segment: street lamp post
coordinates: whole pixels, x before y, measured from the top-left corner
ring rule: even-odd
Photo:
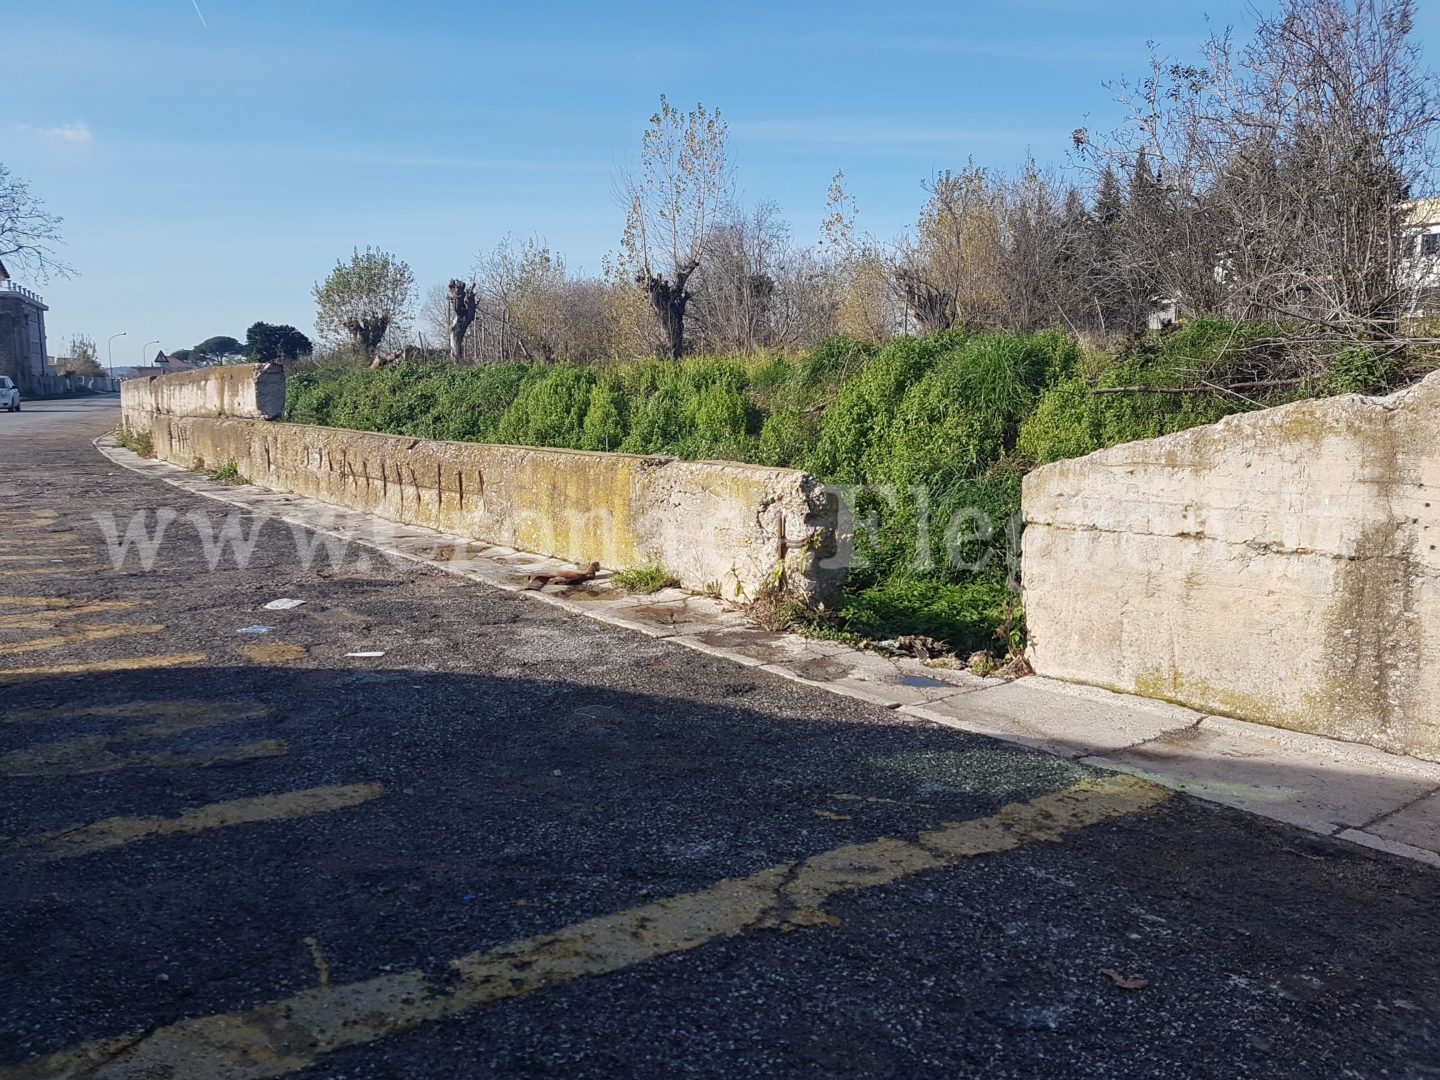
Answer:
[[[121,332],[112,335],[107,343],[107,353],[110,379],[114,379],[113,356],[113,341],[120,336],[126,336],[126,332]]]
[[[145,355],[148,350],[149,345],[154,344],[158,344],[160,339],[154,339],[154,340],[147,342],[142,346],[141,355],[141,366],[145,366]]]

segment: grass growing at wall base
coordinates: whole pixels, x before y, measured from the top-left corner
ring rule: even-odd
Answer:
[[[151,458],[155,457],[152,434],[134,432],[122,427],[115,432],[116,441],[119,445],[145,458]]]
[[[1001,655],[1019,643],[1016,614],[1021,476],[1032,466],[1131,440],[1169,433],[1256,406],[1229,394],[1091,394],[1095,386],[1170,386],[1197,370],[1213,373],[1261,361],[1277,327],[1197,319],[1168,334],[1152,336],[1114,353],[1087,349],[1057,330],[1025,335],[952,331],[875,347],[839,338],[802,355],[651,360],[608,366],[509,364],[463,367],[438,364],[399,364],[379,370],[331,369],[295,374],[288,381],[287,420],[419,437],[722,459],[805,470],[840,488],[858,523],[856,555],[843,602],[817,622],[818,631],[876,640],[916,633],[949,643],[962,657],[979,648]],[[1357,353],[1340,360],[1326,386],[1295,389],[1290,397],[1375,384],[1386,377],[1375,357]]]

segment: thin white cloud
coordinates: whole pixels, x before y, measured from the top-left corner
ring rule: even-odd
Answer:
[[[84,122],[63,124],[58,126],[40,129],[40,134],[50,140],[77,145],[90,144],[93,140],[92,132]]]

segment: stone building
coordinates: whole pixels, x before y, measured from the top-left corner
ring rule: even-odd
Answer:
[[[0,374],[9,375],[23,391],[33,391],[47,374],[47,349],[44,314],[48,309],[39,295],[13,281],[0,263]]]

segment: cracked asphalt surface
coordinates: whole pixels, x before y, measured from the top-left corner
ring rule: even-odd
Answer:
[[[1052,837],[1023,807],[1108,774],[808,688],[358,547],[302,565],[295,530],[121,470],[89,445],[118,418],[112,400],[34,403],[0,422],[0,1076],[573,1077],[1440,1077],[1440,871],[1172,795]],[[848,883],[812,912],[731,923],[724,881],[796,867],[828,858]],[[953,865],[877,878],[873,867],[835,851],[1002,814]],[[620,913],[628,934],[581,935],[578,976],[522,987],[524,970],[548,949],[529,940]],[[465,982],[452,960],[498,949],[515,978],[446,1015],[426,1018],[422,1006]],[[149,571],[135,558],[115,570],[101,524],[175,511]],[[213,569],[200,533],[231,516],[256,545],[242,567],[230,549]],[[343,1022],[350,998],[407,972],[424,985]],[[143,1070],[128,1055],[164,1044],[176,1028],[195,1032],[165,1071]],[[681,895],[698,915],[680,929],[646,915]],[[224,1031],[269,1040],[239,1067]],[[288,611],[263,608],[282,596],[306,601]]]

